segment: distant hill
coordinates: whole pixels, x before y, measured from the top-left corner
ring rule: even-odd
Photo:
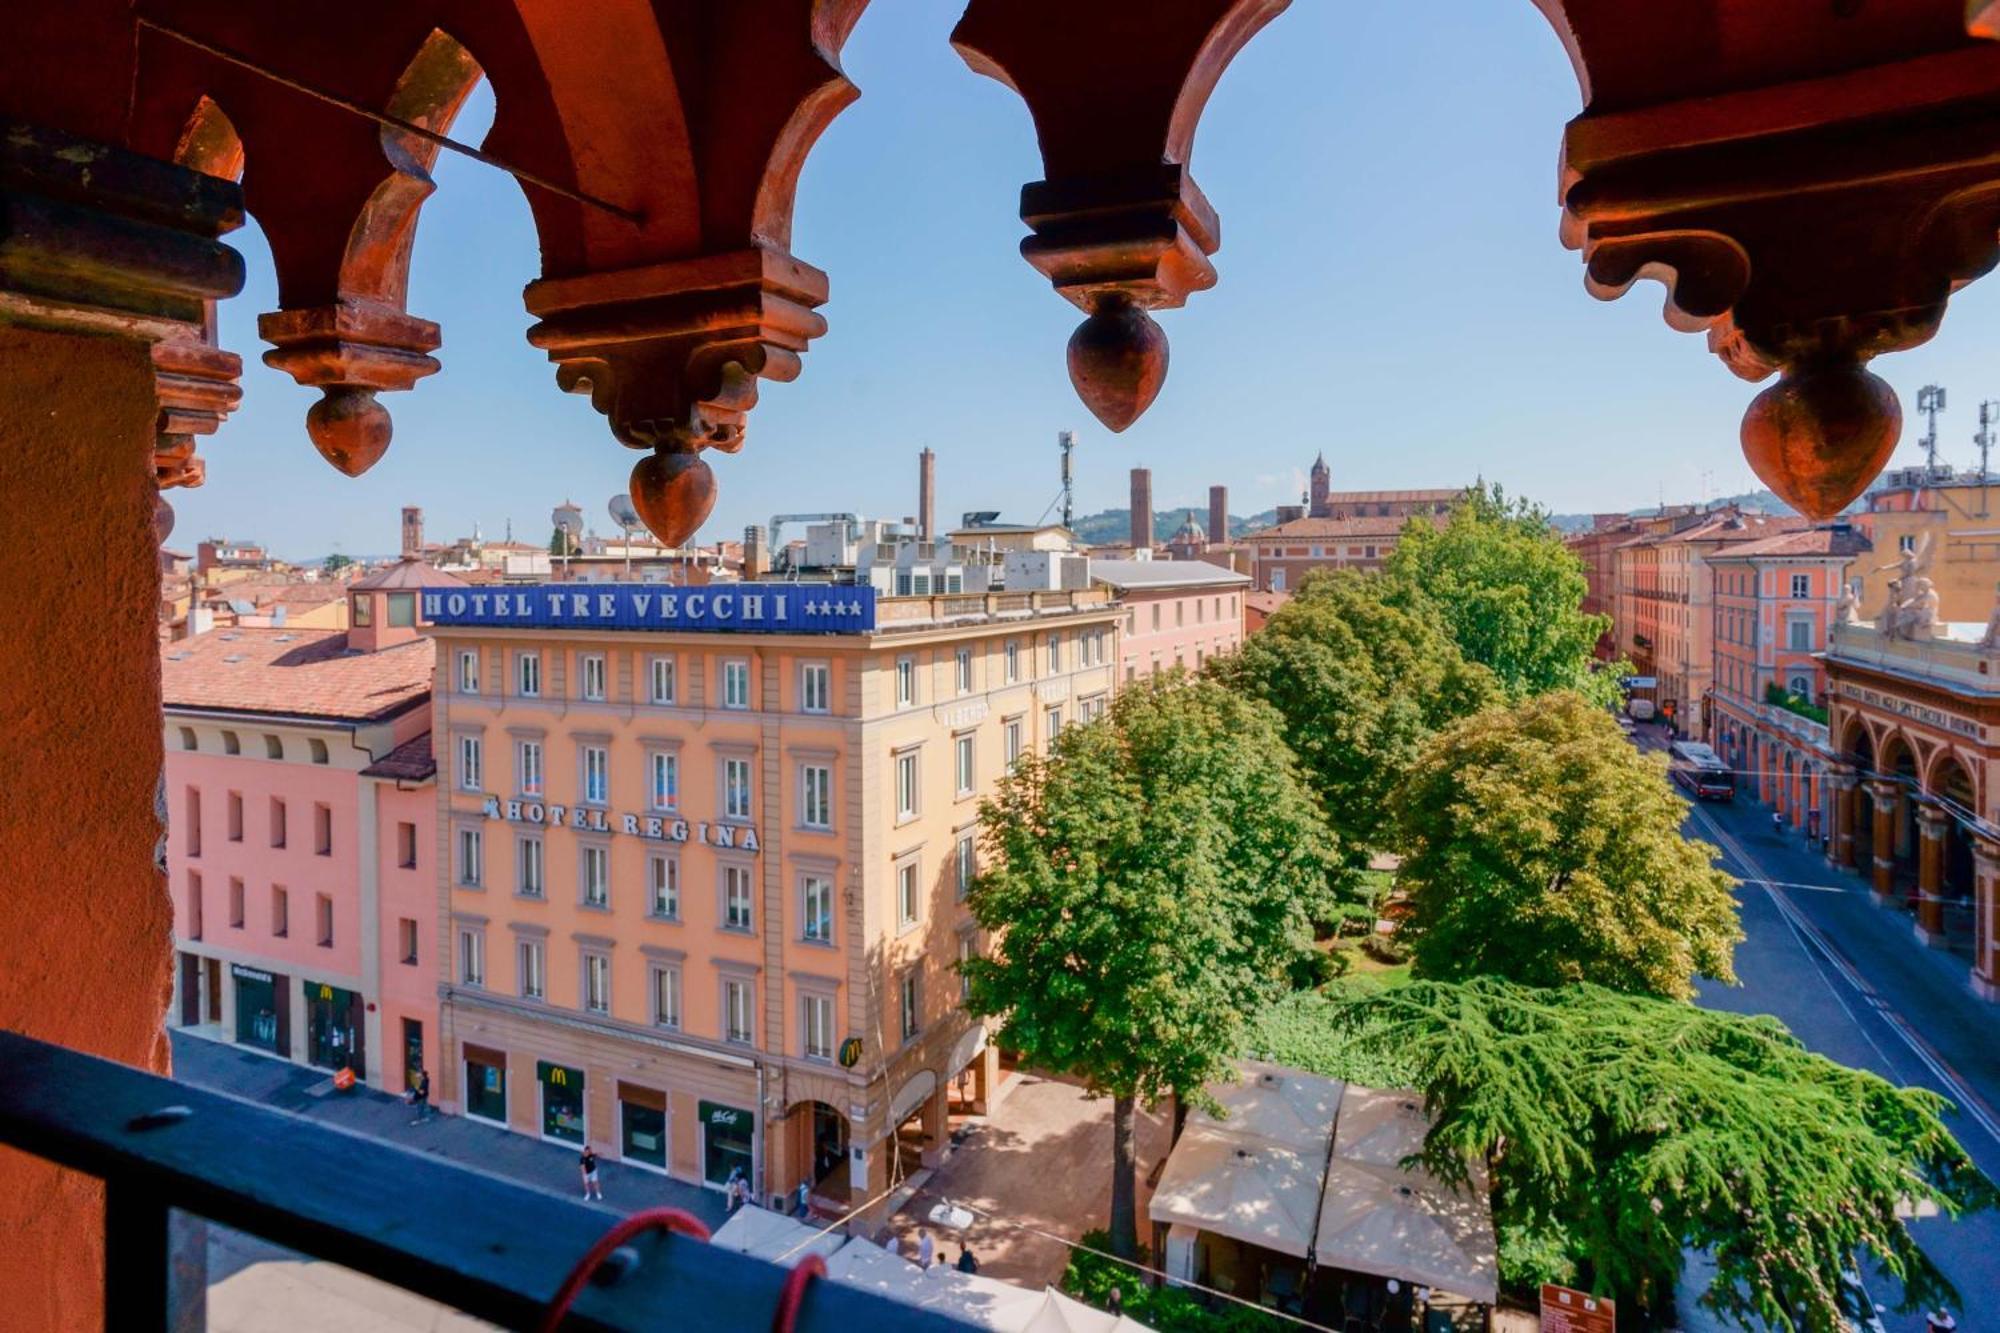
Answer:
[[[1077,517],[1072,526],[1079,539],[1090,545],[1118,545],[1127,542],[1130,536],[1130,507],[1103,511]],[[1156,542],[1166,542],[1179,530],[1189,513],[1206,529],[1208,517],[1206,506],[1191,508],[1185,507],[1155,512],[1153,527]],[[1245,517],[1229,515],[1229,536],[1238,537],[1249,531],[1268,526],[1275,521],[1275,509]]]

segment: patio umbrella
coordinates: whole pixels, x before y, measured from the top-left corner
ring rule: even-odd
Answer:
[[[1489,1210],[1480,1189],[1453,1190],[1425,1172],[1350,1160],[1337,1155],[1330,1161],[1313,1249],[1317,1264],[1384,1277],[1392,1277],[1489,1304],[1497,1298],[1497,1253]]]

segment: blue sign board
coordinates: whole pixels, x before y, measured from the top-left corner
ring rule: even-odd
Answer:
[[[563,584],[423,590],[423,618],[437,625],[512,628],[703,631],[739,633],[851,633],[875,629],[875,588],[868,586],[746,582],[689,587],[639,584]]]

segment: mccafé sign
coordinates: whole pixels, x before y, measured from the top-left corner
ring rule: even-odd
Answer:
[[[423,617],[435,625],[606,630],[685,630],[764,633],[836,633],[875,629],[875,588],[867,586],[749,582],[692,588],[623,584],[569,584],[455,591],[428,589],[423,593]]]
[[[689,843],[755,853],[762,848],[754,827],[647,815],[622,814],[614,816],[605,810],[521,800],[504,800],[488,796],[483,804],[485,817],[512,823],[572,828],[578,831],[625,834],[650,840]]]

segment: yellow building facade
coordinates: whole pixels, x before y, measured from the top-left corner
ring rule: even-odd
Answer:
[[[980,945],[964,896],[977,864],[977,805],[1014,757],[1107,707],[1115,682],[1118,609],[1103,589],[882,598],[866,587],[744,583],[696,589],[548,587],[441,595],[436,610],[442,938],[451,942],[442,992],[439,1100],[444,1107],[719,1189],[739,1174],[761,1199],[807,1185],[829,1205],[862,1206],[943,1145],[950,1104],[982,1110],[998,1067],[984,1028],[964,1014],[956,962]]]

